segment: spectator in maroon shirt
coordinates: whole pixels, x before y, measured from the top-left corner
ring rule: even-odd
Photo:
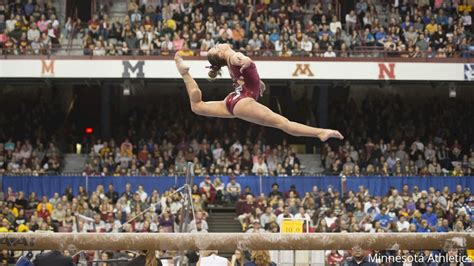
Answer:
[[[145,164],[146,163],[148,159],[148,155],[149,153],[147,149],[147,147],[148,146],[144,145],[143,144],[142,149],[138,154],[138,159],[141,163]]]
[[[204,181],[200,183],[200,188],[202,196],[206,199],[208,204],[214,204],[216,199],[216,191],[213,185],[209,176],[206,176]]]
[[[254,212],[255,214],[255,209],[260,207],[256,204],[256,203],[253,195],[249,194],[246,197],[245,202],[241,204],[237,210],[238,218],[242,225],[243,223],[244,225],[244,221],[248,219]]]
[[[88,28],[91,35],[95,38],[97,37],[100,29],[100,21],[98,15],[94,15],[94,16],[88,23]]]
[[[45,222],[47,218],[48,217],[50,216],[50,212],[47,210],[46,205],[47,204],[42,204],[41,209],[37,212],[38,216],[39,217],[43,219]]]

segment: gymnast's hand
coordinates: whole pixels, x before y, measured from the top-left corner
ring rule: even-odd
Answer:
[[[325,129],[320,129],[322,130],[319,136],[319,137],[323,142],[329,139],[329,138],[333,138],[340,139],[340,140],[344,139],[343,135],[338,131],[337,130]]]

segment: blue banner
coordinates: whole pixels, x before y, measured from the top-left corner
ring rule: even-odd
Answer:
[[[54,192],[59,192],[60,196],[64,193],[67,187],[72,187],[74,193],[78,193],[78,187],[83,186],[90,192],[94,191],[97,185],[102,184],[107,191],[108,184],[113,184],[117,192],[122,193],[126,183],[130,183],[134,192],[138,185],[143,185],[147,193],[151,193],[155,188],[161,193],[173,186],[180,187],[185,183],[185,177],[176,177],[164,176],[156,177],[144,176],[122,177],[105,177],[95,176],[91,177],[79,176],[5,176],[0,178],[0,184],[5,193],[9,186],[15,191],[22,191],[28,194],[34,190],[39,196],[45,195],[51,197]],[[346,190],[358,191],[358,187],[362,185],[366,187],[372,195],[381,196],[386,195],[389,189],[392,187],[399,189],[405,184],[409,184],[410,188],[416,185],[422,190],[432,187],[442,190],[444,186],[448,186],[452,192],[457,184],[470,188],[474,187],[474,177],[400,177],[388,176],[384,177],[376,176],[367,176],[365,177],[348,177],[346,183]],[[326,190],[331,185],[336,191],[341,191],[341,178],[338,176],[307,176],[273,177],[244,176],[236,178],[243,190],[245,186],[249,186],[255,195],[263,193],[267,196],[270,191],[273,183],[278,183],[282,192],[289,190],[290,186],[294,185],[301,196],[312,190],[313,186]],[[203,181],[203,177],[196,177],[193,182],[198,185]],[[226,185],[229,181],[229,177],[223,175],[221,179]]]

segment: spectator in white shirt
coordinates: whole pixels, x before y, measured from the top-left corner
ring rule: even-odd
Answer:
[[[346,32],[348,33],[355,30],[357,22],[357,18],[356,14],[354,10],[351,10],[349,14],[347,14],[345,18],[346,22]]]
[[[332,211],[330,215],[331,216],[327,216],[323,218],[325,219],[327,225],[329,228],[333,226],[337,221],[337,217],[335,213],[335,212]]]
[[[6,30],[9,32],[13,32],[15,28],[15,26],[17,22],[17,20],[14,14],[12,13],[10,17],[10,19],[6,20]]]
[[[367,201],[364,204],[364,212],[368,214],[372,214],[374,215],[380,213],[380,209],[378,208],[378,204],[376,199],[371,199],[373,200]]]
[[[253,164],[252,173],[253,173],[257,175],[268,175],[268,169],[267,165],[264,161],[263,157],[261,156],[259,156],[257,162]]]
[[[431,161],[432,161],[434,157],[435,159],[436,153],[436,152],[433,147],[432,143],[429,143],[426,148],[424,152],[425,158],[426,160]]]
[[[330,45],[329,47],[328,45],[328,50],[325,52],[323,56],[326,57],[332,57],[332,58],[336,57],[336,53],[333,51],[333,47]]]
[[[304,207],[300,207],[299,210],[300,211],[296,214],[295,214],[294,218],[299,219],[303,219],[307,222],[311,223],[312,221],[310,215],[305,211]]]
[[[196,222],[196,227],[191,229],[190,233],[208,233],[207,229],[203,228],[203,223],[199,222],[197,224]]]
[[[99,154],[100,150],[104,147],[104,144],[100,138],[95,145],[94,143],[93,149],[95,154]]]
[[[28,145],[28,143],[26,143],[22,145],[20,152],[20,158],[23,159],[29,159],[31,156],[32,149],[31,145]]]
[[[148,196],[146,192],[145,193],[144,189],[142,185],[140,185],[139,184],[138,189],[136,193],[138,193],[140,197],[140,200],[143,202],[145,202]]]
[[[280,36],[279,40],[275,41],[274,43],[274,47],[275,51],[278,56],[281,56],[281,52],[282,53],[285,42],[284,41],[283,36]]]
[[[281,227],[281,224],[284,218],[293,218],[293,215],[289,212],[289,208],[290,207],[286,206],[285,205],[284,210],[281,214],[278,215],[276,220],[277,224]]]
[[[32,23],[27,33],[27,35],[28,41],[33,42],[38,42],[40,37],[40,32],[36,24]]]
[[[277,170],[277,166],[280,162],[280,161],[277,156],[277,150],[275,149],[272,154],[267,157],[267,166],[269,170],[269,172],[273,172]]]
[[[232,202],[236,202],[238,199],[241,193],[241,188],[240,184],[236,182],[236,179],[234,175],[233,174],[230,178],[230,182],[227,184],[226,189],[226,193],[229,201]]]
[[[229,151],[233,152],[238,151],[237,155],[240,155],[242,153],[243,149],[242,145],[238,139],[231,147],[231,150]]]
[[[252,51],[257,51],[261,49],[262,45],[262,43],[260,39],[259,39],[257,34],[255,33],[252,38],[252,39],[248,41],[248,45],[249,45]]]
[[[46,22],[51,25],[53,25],[51,26],[55,29],[59,28],[59,21],[57,20],[55,15],[53,13],[50,18],[51,19]]]
[[[217,141],[216,146],[212,151],[213,156],[214,160],[218,160],[220,158],[224,151],[222,148],[220,143],[218,142]]]
[[[142,15],[140,11],[139,10],[138,6],[136,6],[134,11],[130,16],[130,22],[131,20],[132,24],[139,23],[142,19]]]
[[[398,232],[408,232],[410,224],[409,223],[404,216],[401,216],[399,220],[397,222],[397,226]]]
[[[84,232],[105,232],[106,228],[106,224],[105,222],[101,220],[101,216],[99,214],[95,214],[97,215],[94,215],[94,219],[93,223],[92,221],[85,223],[84,228],[83,227]]]
[[[333,16],[332,19],[332,21],[329,26],[330,26],[330,31],[334,34],[336,33],[337,29],[338,28],[342,30],[342,25],[340,21],[339,21],[337,16]]]
[[[264,233],[265,231],[261,226],[260,221],[258,219],[254,219],[252,225],[246,232],[247,233]]]
[[[122,217],[122,213],[123,212],[119,211],[115,213],[115,217],[113,223],[109,225],[107,232],[112,232],[116,233],[120,231],[122,227],[122,223],[121,221]]]
[[[310,53],[311,52],[313,48],[313,44],[306,34],[305,35],[304,33],[303,38],[300,44],[301,49],[305,51],[306,53]]]
[[[100,41],[98,41],[96,46],[93,51],[93,55],[96,56],[104,56],[106,55],[106,51],[104,46],[102,42]]]
[[[423,151],[424,151],[424,145],[419,139],[418,137],[413,143],[412,145],[414,144],[418,150]]]
[[[197,265],[204,266],[208,265],[217,266],[229,266],[231,265],[229,261],[225,258],[217,255],[218,251],[217,250],[209,251],[202,250],[201,252],[200,250],[200,257],[198,262]]]
[[[195,214],[195,219],[192,220],[189,225],[189,231],[196,230],[200,223],[202,230],[207,231],[209,230],[209,227],[207,222],[204,218],[204,216],[203,212],[199,211],[198,210]]]
[[[463,25],[466,29],[469,29],[471,27],[472,23],[472,18],[468,11],[466,10],[465,10],[462,17]]]
[[[165,39],[161,44],[162,49],[165,49],[169,51],[173,51],[174,47],[173,48],[173,43],[170,39],[169,35],[167,34],[165,34]]]
[[[277,218],[273,212],[273,208],[271,206],[267,206],[264,213],[260,216],[260,219],[261,225],[264,229],[266,225],[273,221],[276,221],[276,217]]]

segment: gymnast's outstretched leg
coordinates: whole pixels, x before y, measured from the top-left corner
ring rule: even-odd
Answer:
[[[197,84],[190,74],[189,71],[189,67],[185,64],[183,59],[177,53],[175,56],[175,62],[178,70],[182,77],[185,84],[190,101],[192,111],[199,115],[212,117],[227,118],[235,118],[227,109],[224,101],[210,101],[206,102],[202,101],[202,93]]]
[[[335,130],[318,128],[312,127],[295,122],[290,121],[286,118],[274,112],[267,107],[250,98],[244,98],[236,104],[233,111],[235,116],[239,118],[259,125],[277,128],[291,135],[296,136],[316,137],[324,141],[330,138],[344,139],[341,133]]]

